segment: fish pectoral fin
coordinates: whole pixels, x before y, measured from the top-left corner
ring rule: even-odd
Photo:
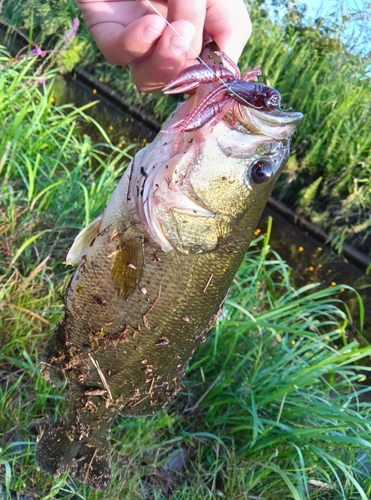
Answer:
[[[117,249],[112,255],[111,272],[113,280],[119,289],[121,294],[125,299],[137,288],[139,280],[142,274],[144,265],[144,257],[143,238],[132,238],[123,241]]]
[[[89,248],[98,234],[99,232],[102,216],[101,214],[86,226],[76,237],[67,255],[65,263],[69,265],[78,265],[82,257],[87,254]]]

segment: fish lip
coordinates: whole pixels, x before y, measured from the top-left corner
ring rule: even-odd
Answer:
[[[261,111],[253,108],[249,108],[249,112],[263,122],[267,122],[273,125],[292,125],[294,126],[299,125],[304,116],[302,112],[287,111],[280,109],[276,109],[269,112],[265,111]]]
[[[278,139],[286,138],[291,136],[303,118],[302,112],[286,111],[279,109],[270,112],[259,110],[248,106],[242,107],[241,105],[239,114],[237,120],[243,128],[250,133]]]

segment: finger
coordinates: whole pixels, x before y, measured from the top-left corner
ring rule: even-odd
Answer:
[[[77,0],[77,4],[83,16],[85,22],[89,30],[94,26],[98,24],[103,24],[107,22],[116,22],[120,23],[124,26],[126,26],[147,14],[152,12],[148,12],[148,9],[144,3],[127,0]]]
[[[186,60],[189,47],[195,35],[195,29],[193,25],[187,21],[176,21],[166,28],[161,37],[153,49],[151,53],[130,64],[130,68],[134,82],[140,90],[147,92],[155,92],[161,89],[173,78],[178,75]]]
[[[192,43],[188,54],[188,58],[193,59],[197,57],[200,53],[202,48],[202,42],[206,11],[206,0],[168,0],[168,15],[167,19],[171,23],[178,20],[184,20],[188,21],[194,25],[196,31],[196,35]]]
[[[126,27],[118,23],[112,22],[105,22],[96,24],[90,28],[91,33],[98,46],[106,58],[112,63],[118,65],[125,65],[136,59],[141,58],[150,51],[157,41],[162,35],[167,25],[165,21],[157,15],[151,14],[143,17],[133,22]]]
[[[237,63],[242,51],[250,37],[252,29],[249,15],[243,0],[228,0],[228,8],[226,16],[225,0],[208,0],[205,24],[205,29],[217,44],[220,50],[224,52],[233,60]]]

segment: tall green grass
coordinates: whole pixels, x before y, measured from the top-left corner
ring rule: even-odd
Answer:
[[[0,497],[26,499],[184,499],[228,498],[367,500],[371,494],[370,469],[370,395],[365,380],[369,369],[362,364],[371,356],[371,347],[360,347],[352,318],[340,300],[341,284],[321,291],[314,283],[295,290],[290,283],[290,269],[269,246],[269,232],[255,240],[234,281],[221,316],[188,367],[183,390],[167,409],[150,418],[118,418],[112,433],[113,479],[107,492],[95,492],[73,481],[68,474],[54,479],[41,472],[36,465],[34,456],[38,434],[64,410],[65,389],[51,388],[42,377],[39,368],[38,353],[64,313],[60,297],[72,271],[63,268],[65,254],[77,231],[102,210],[128,162],[128,152],[109,144],[102,134],[102,143],[94,145],[79,133],[79,123],[88,119],[84,109],[52,105],[52,85],[39,84],[33,77],[33,60],[12,61],[4,54],[0,62],[4,68],[0,74],[0,104],[7,100],[8,104],[0,107],[0,119],[6,131],[0,142],[1,187],[0,202],[1,283],[0,291]],[[359,320],[362,325],[363,307],[359,302]]]

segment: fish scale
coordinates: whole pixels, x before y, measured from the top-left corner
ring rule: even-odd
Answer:
[[[267,200],[288,158],[290,136],[302,117],[301,113],[274,111],[268,114],[243,106],[237,123],[228,115],[216,124],[188,132],[169,133],[173,125],[190,113],[210,87],[199,85],[194,97],[181,104],[169,119],[152,144],[137,153],[120,181],[103,213],[88,225],[76,238],[66,259],[78,266],[66,290],[64,318],[46,344],[42,357],[42,370],[45,378],[55,385],[68,380],[68,399],[64,415],[42,435],[36,453],[37,462],[44,471],[55,476],[69,470],[77,480],[97,489],[107,489],[111,475],[109,441],[110,426],[118,414],[128,416],[150,415],[164,408],[179,391],[187,363],[217,318],[230,285],[248,247]]]

